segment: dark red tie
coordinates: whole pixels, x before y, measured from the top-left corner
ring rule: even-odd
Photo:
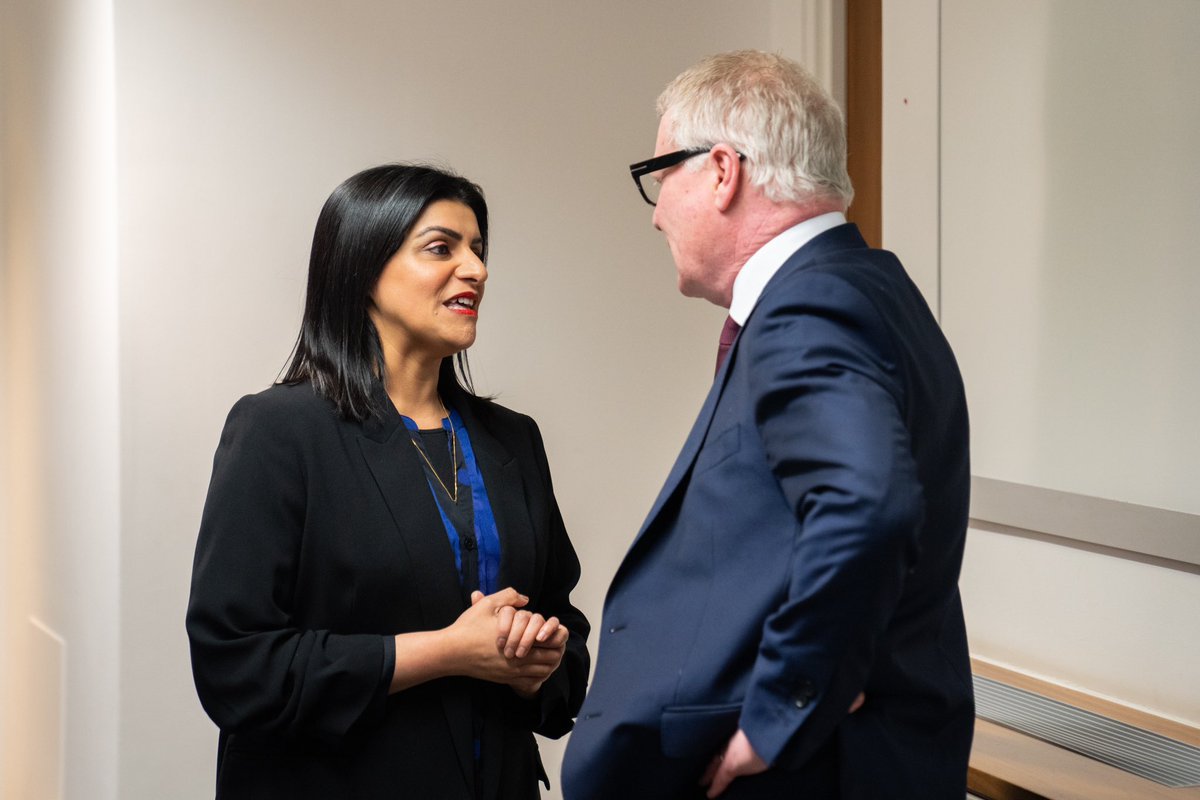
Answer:
[[[720,335],[716,364],[716,371],[719,371],[727,356],[730,348],[737,334],[740,329],[740,325],[734,321],[732,317],[727,317]]]

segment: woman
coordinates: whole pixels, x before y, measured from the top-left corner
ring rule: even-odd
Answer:
[[[218,798],[537,798],[537,779],[546,781],[532,732],[556,738],[569,730],[583,697],[588,668],[587,621],[569,600],[580,569],[556,505],[540,433],[532,420],[472,394],[463,351],[473,343],[487,275],[487,208],[479,187],[462,178],[429,167],[392,165],[362,171],[335,189],[320,214],[314,236],[303,324],[292,361],[281,383],[235,404],[220,440],[198,540],[187,620],[195,682],[204,709],[220,728],[217,776]]]

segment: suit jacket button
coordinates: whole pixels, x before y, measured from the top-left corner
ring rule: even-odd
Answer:
[[[816,696],[816,690],[812,683],[808,681],[804,681],[797,688],[792,697],[794,704],[797,709],[803,709],[807,707]]]

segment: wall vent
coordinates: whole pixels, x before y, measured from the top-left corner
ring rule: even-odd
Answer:
[[[1200,748],[991,679],[976,675],[974,679],[977,716],[1169,787],[1190,787],[1200,785]]]

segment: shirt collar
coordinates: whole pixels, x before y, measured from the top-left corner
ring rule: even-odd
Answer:
[[[756,251],[741,269],[735,279],[729,314],[739,325],[744,325],[754,308],[766,285],[775,274],[794,253],[821,233],[846,223],[845,215],[840,212],[830,212],[803,221],[779,234]]]

